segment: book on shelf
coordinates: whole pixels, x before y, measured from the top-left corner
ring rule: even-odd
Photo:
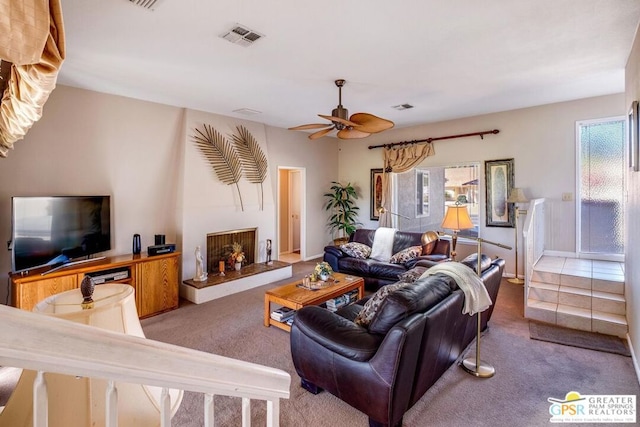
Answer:
[[[331,311],[335,311],[344,306],[352,303],[356,301],[358,297],[358,289],[353,290],[348,292],[335,298],[326,301],[326,308]]]
[[[274,320],[281,322],[285,322],[287,319],[292,318],[295,314],[295,310],[292,309],[287,307],[281,307],[271,312],[270,317]]]

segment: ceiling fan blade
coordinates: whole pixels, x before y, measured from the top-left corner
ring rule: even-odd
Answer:
[[[341,139],[357,139],[364,138],[372,134],[368,132],[363,132],[359,130],[355,129],[342,129],[337,133],[337,137]]]
[[[321,117],[331,121],[340,123],[346,126],[354,127],[358,127],[360,125],[359,124],[348,120],[333,116],[319,114],[317,115]]]
[[[292,127],[288,128],[288,130],[304,130],[315,129],[324,128],[332,125],[330,123],[318,124],[320,123],[316,124],[309,124]]]
[[[377,133],[391,128],[395,125],[393,122],[376,116],[368,113],[355,113],[350,117],[350,121],[354,122],[360,125],[357,129],[364,132],[373,133]]]
[[[333,130],[334,128],[333,126],[329,128],[321,130],[310,135],[309,134],[309,139],[310,139],[314,140],[322,137]]]

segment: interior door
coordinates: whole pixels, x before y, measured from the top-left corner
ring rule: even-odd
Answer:
[[[301,202],[300,198],[301,190],[301,175],[299,170],[290,170],[290,187],[289,197],[290,201],[289,205],[290,209],[290,232],[292,252],[300,252],[301,246]]]

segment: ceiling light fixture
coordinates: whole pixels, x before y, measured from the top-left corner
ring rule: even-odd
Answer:
[[[263,114],[262,113],[261,111],[260,111],[248,108],[239,108],[241,109],[232,110],[232,112],[240,114],[249,115]]]

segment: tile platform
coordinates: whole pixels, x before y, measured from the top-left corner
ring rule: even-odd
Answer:
[[[525,317],[535,320],[575,329],[595,332],[625,338],[627,333],[626,310],[626,303],[624,295],[624,264],[619,262],[602,261],[548,256],[544,256],[535,264],[529,285],[528,295],[525,311]]]

